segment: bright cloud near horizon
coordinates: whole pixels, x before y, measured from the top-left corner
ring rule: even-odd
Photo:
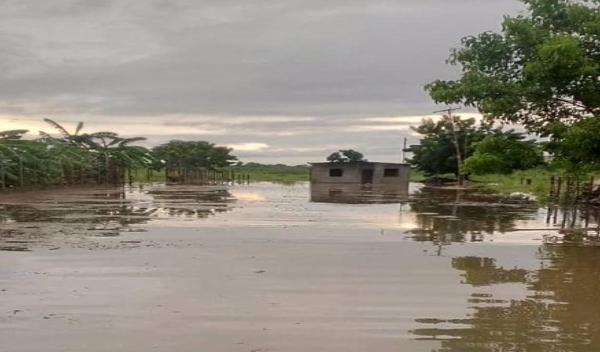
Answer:
[[[409,128],[438,109],[423,90],[425,84],[435,79],[456,77],[457,70],[444,64],[450,49],[459,45],[460,38],[489,30],[498,30],[503,16],[520,12],[524,6],[516,0],[326,0],[283,0],[270,2],[251,0],[0,0],[0,130],[27,128],[35,135],[39,130],[52,131],[41,119],[49,117],[71,129],[81,120],[88,132],[109,130],[125,136],[147,136],[147,146],[159,145],[172,139],[204,140],[234,148],[234,154],[245,162],[300,164],[310,161],[321,161],[334,150],[351,148],[362,151],[369,160],[400,161],[404,137],[414,144],[417,140]],[[471,110],[461,115],[477,116]]]

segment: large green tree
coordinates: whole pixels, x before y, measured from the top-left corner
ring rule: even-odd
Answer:
[[[600,118],[588,118],[576,122],[562,134],[561,139],[556,139],[548,143],[548,150],[554,154],[556,162],[565,166],[571,171],[600,167]]]
[[[418,145],[413,145],[406,149],[413,156],[407,161],[412,165],[429,176],[443,174],[455,174],[460,181],[465,173],[462,166],[464,160],[471,156],[474,151],[474,144],[485,138],[492,129],[491,124],[482,122],[478,123],[474,118],[463,119],[458,116],[449,116],[445,115],[440,120],[424,119],[421,125],[411,128],[422,136]]]
[[[463,72],[458,80],[438,80],[427,85],[426,89],[437,103],[460,104],[477,107],[488,119],[500,119],[506,122],[523,124],[529,131],[560,139],[570,124],[580,119],[597,118],[600,114],[600,26],[599,0],[521,0],[529,9],[522,15],[505,16],[500,33],[487,32],[464,38],[461,47],[453,50],[448,62],[461,68]]]
[[[543,164],[544,160],[541,146],[533,140],[527,140],[524,134],[510,130],[505,132],[497,132],[492,135],[487,136],[482,140],[474,145],[474,154],[465,160],[465,171],[480,174],[498,173],[507,174],[517,170],[523,170],[532,168]]]
[[[236,156],[230,154],[232,149],[227,147],[217,146],[215,144],[204,141],[189,141],[174,140],[156,147],[152,149],[153,156],[158,160],[162,161],[164,166],[170,170],[178,170],[183,173],[195,169],[204,169],[211,170],[220,169],[231,165],[238,160]]]

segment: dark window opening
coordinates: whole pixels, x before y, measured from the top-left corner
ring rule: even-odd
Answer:
[[[332,177],[342,177],[343,175],[343,169],[330,169],[329,172],[329,176]]]
[[[384,169],[384,177],[399,177],[399,169]]]

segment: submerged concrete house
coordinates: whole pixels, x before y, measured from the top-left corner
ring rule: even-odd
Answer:
[[[410,166],[406,164],[369,162],[364,161],[360,162],[333,162],[311,163],[310,184],[311,202],[339,203],[398,203],[406,200],[409,192],[409,186]]]
[[[310,172],[310,180],[312,184],[354,184],[371,185],[375,186],[380,185],[392,185],[408,187],[410,172],[410,167],[408,164],[371,162],[361,161],[359,162],[332,162],[310,163],[311,167]]]

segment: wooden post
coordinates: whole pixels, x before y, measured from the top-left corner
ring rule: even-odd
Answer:
[[[561,192],[563,180],[562,177],[558,177],[558,182],[557,189],[556,193],[557,201],[559,201],[561,197]]]
[[[547,210],[546,225],[550,225],[551,215],[552,217],[552,212],[554,207],[550,206],[549,207],[548,205]]]

